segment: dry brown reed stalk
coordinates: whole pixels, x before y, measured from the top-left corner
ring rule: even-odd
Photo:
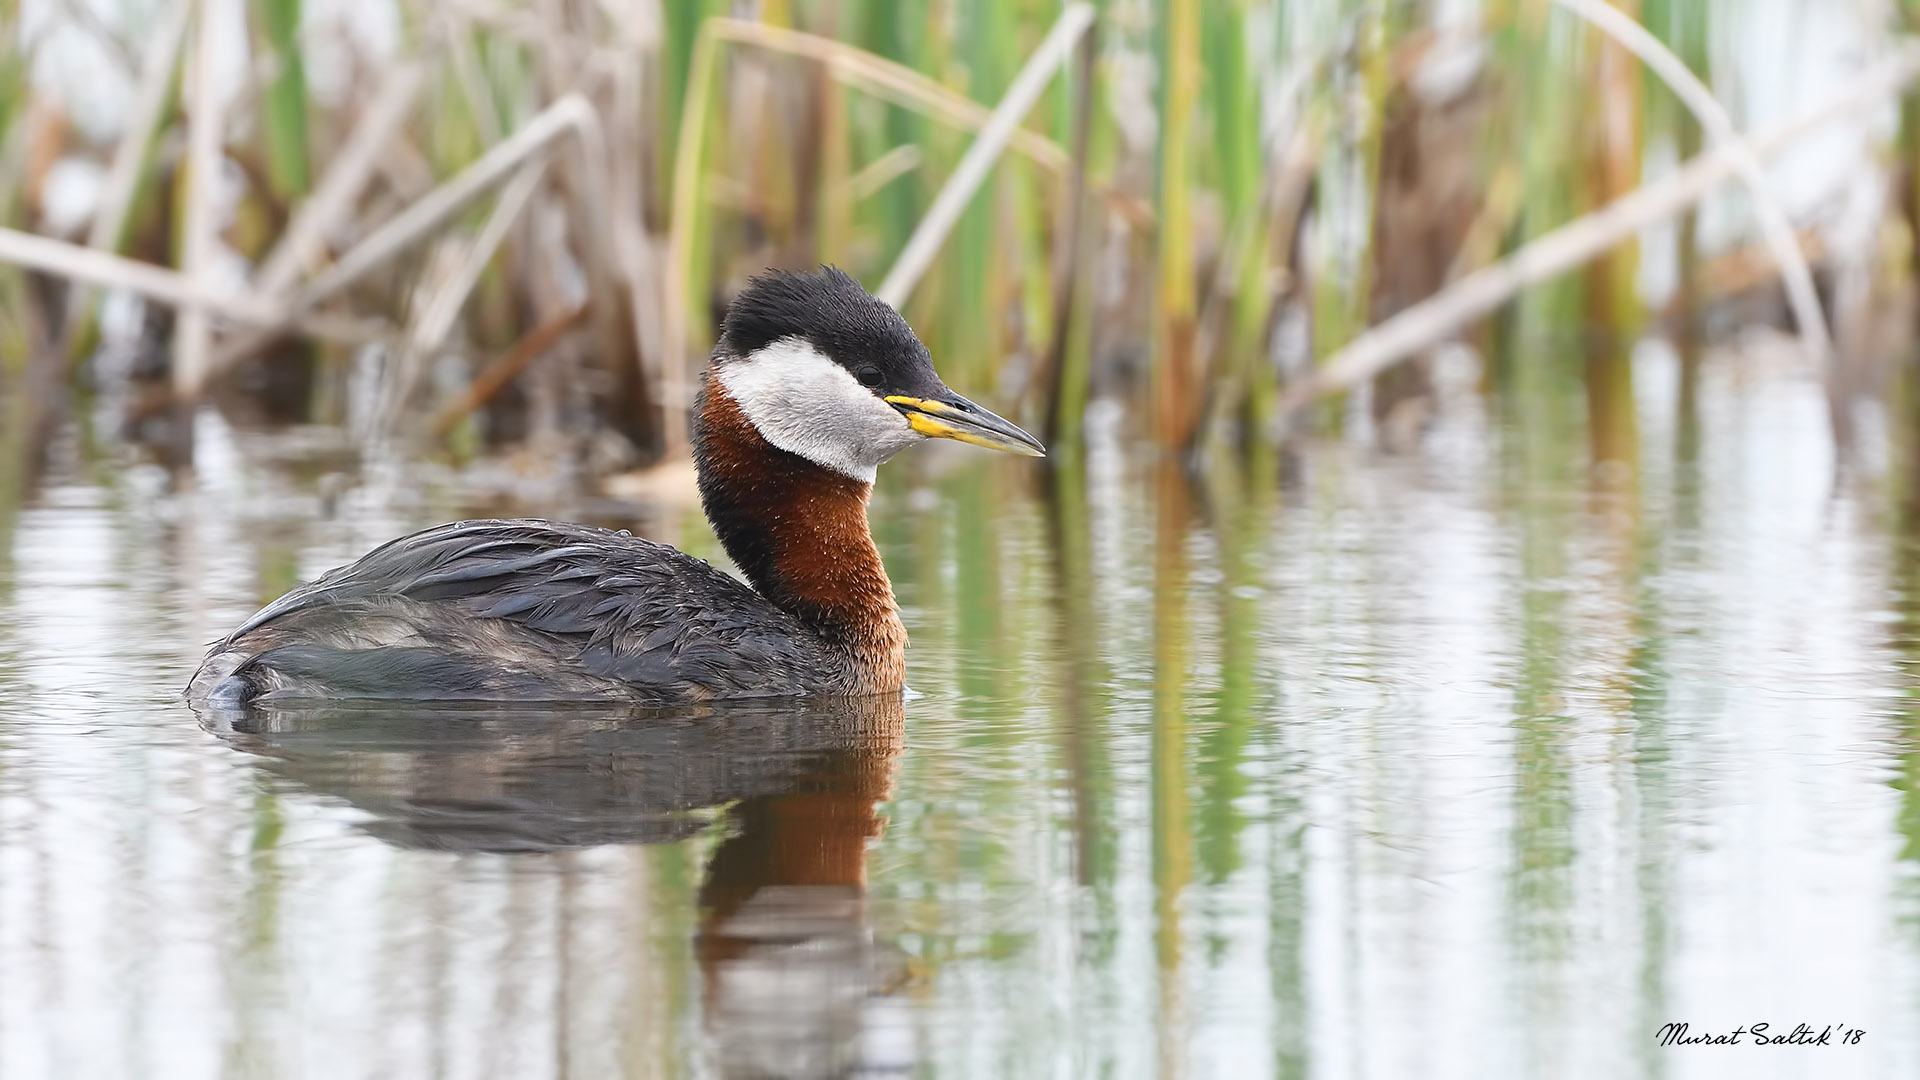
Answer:
[[[1046,441],[1056,443],[1069,397],[1084,398],[1085,371],[1069,371],[1069,351],[1075,335],[1076,319],[1085,303],[1086,269],[1092,258],[1095,229],[1089,226],[1088,176],[1099,43],[1097,23],[1084,33],[1079,43],[1073,77],[1072,166],[1068,185],[1064,245],[1053,285],[1053,336],[1048,345],[1045,376],[1048,387],[1043,423]]]
[[[836,79],[881,99],[960,128],[985,131],[997,114],[905,66],[827,37],[730,18],[711,18],[702,22],[693,48],[675,155],[663,316],[665,354],[661,382],[666,399],[665,432],[670,455],[684,444],[688,353],[695,322],[691,236],[704,188],[701,174],[706,130],[720,43],[734,42],[808,58],[825,64]],[[1002,142],[1055,172],[1064,171],[1071,162],[1057,143],[1015,125]],[[1085,4],[1075,4],[1062,13],[1061,22]]]
[[[1478,211],[1463,236],[1458,250],[1449,265],[1445,279],[1450,282],[1492,261],[1498,254],[1502,237],[1512,229],[1524,206],[1524,170],[1518,162],[1507,160],[1495,165],[1491,178],[1485,183],[1485,195]]]
[[[512,226],[517,221],[537,190],[546,172],[547,162],[543,156],[526,162],[501,192],[488,219],[463,253],[460,264],[425,305],[410,335],[410,348],[423,354],[439,348],[452,329],[461,309]]]
[[[604,143],[597,115],[586,99],[570,94],[549,107],[474,163],[388,221],[317,276],[285,307],[285,319],[296,318],[348,288],[360,278],[444,227],[465,207],[517,172],[528,159],[548,153],[552,143],[569,134],[575,137],[578,154],[587,164],[579,170],[585,201],[595,212],[595,220],[606,220],[606,201],[598,165],[604,161]],[[611,297],[615,263],[608,251],[593,250],[606,247],[609,239],[598,229],[585,229],[590,248],[583,259],[594,295]],[[610,320],[604,326],[598,313],[595,320],[610,358],[625,353]]]
[[[392,162],[399,129],[425,80],[425,69],[415,61],[401,61],[389,70],[343,144],[337,149],[320,181],[296,211],[254,276],[253,291],[268,301],[284,304],[301,275],[321,267],[326,253],[326,236],[352,213],[366,187],[383,162]],[[277,324],[267,324],[266,329],[250,329],[231,336],[216,349],[209,366],[212,373],[220,372],[271,343],[281,331]]]
[[[916,144],[903,144],[888,151],[848,178],[846,186],[848,201],[858,203],[872,196],[894,181],[918,168],[925,158],[922,150]]]
[[[641,284],[648,272],[638,188],[609,189],[623,171],[611,147],[628,142],[632,129],[621,129],[622,138],[612,145],[605,139],[597,110],[588,109],[588,120],[577,132],[577,152],[554,160],[553,179],[566,209],[562,231],[585,271],[586,295],[598,299],[589,312],[601,364],[612,378],[613,418],[642,444],[664,435],[664,452],[671,457],[684,453],[684,433],[674,430],[675,411],[665,403],[659,368],[648,365],[649,321],[656,301]],[[620,87],[622,71],[630,71],[634,59],[626,50],[595,45],[607,25],[602,19],[621,20],[612,9],[552,1],[540,5],[542,30],[535,50],[537,82],[549,99],[599,100]],[[622,31],[626,40],[643,46],[650,36],[629,19]],[[624,117],[615,104],[611,115],[618,121]]]
[[[1579,298],[1586,325],[1599,330],[1579,351],[1590,478],[1596,490],[1625,495],[1638,481],[1641,442],[1634,387],[1631,341],[1645,317],[1635,286],[1639,262],[1637,240],[1616,245],[1585,271]],[[1612,35],[1602,31],[1578,64],[1593,89],[1583,105],[1569,105],[1568,114],[1589,119],[1590,130],[1572,140],[1569,156],[1575,168],[1586,175],[1576,185],[1582,211],[1618,199],[1643,183],[1644,99],[1649,81],[1643,61]],[[1619,0],[1626,20],[1639,18],[1641,0]],[[1403,365],[1376,382],[1391,385],[1401,373],[1421,369],[1422,365]],[[1387,434],[1404,442],[1411,440],[1413,429],[1405,427]]]
[[[1494,311],[1525,288],[1582,265],[1655,222],[1681,212],[1739,173],[1731,144],[1704,151],[1670,176],[1646,186],[1538,239],[1496,263],[1466,277],[1378,325],[1331,356],[1326,363],[1287,389],[1280,406],[1286,416],[1323,396],[1348,389],[1392,365],[1437,344],[1473,320]],[[1761,161],[1830,123],[1852,117],[1876,105],[1920,76],[1920,44],[1907,43],[1893,56],[1854,81],[1829,100],[1739,144]]]
[[[611,146],[612,207],[614,216],[607,224],[628,292],[627,305],[633,321],[638,360],[634,373],[647,401],[633,403],[644,412],[649,404],[658,411],[664,356],[660,279],[660,255],[643,222],[644,203],[653,171],[647,162],[653,149],[650,137],[616,139]],[[616,67],[610,79],[611,106],[610,119],[615,130],[630,133],[646,131],[640,65],[629,62]],[[654,47],[658,29],[633,18],[620,31],[635,55],[646,56]]]
[[[910,68],[830,38],[761,23],[728,18],[705,19],[694,47],[694,56],[675,158],[673,235],[683,238],[690,225],[694,200],[698,195],[704,135],[697,122],[705,115],[710,97],[709,86],[718,42],[733,42],[810,59],[824,64],[837,79],[876,98],[965,130],[982,130],[992,118],[992,111]],[[1009,145],[1044,168],[1060,174],[1070,168],[1070,157],[1060,146],[1033,131],[1017,129]],[[684,246],[676,240],[675,251]]]
[[[1070,4],[1015,78],[992,115],[937,196],[873,295],[899,309],[905,302],[1024,118],[1062,65],[1072,56],[1077,41],[1092,25],[1094,12],[1090,3]]]
[[[1248,400],[1253,391],[1251,375],[1260,365],[1259,359],[1237,365],[1230,377],[1214,359],[1224,322],[1231,317],[1235,272],[1248,247],[1264,240],[1277,250],[1291,250],[1321,152],[1312,127],[1300,118],[1283,150],[1272,160],[1252,219],[1234,222],[1216,265],[1205,303],[1198,318],[1195,355],[1222,374],[1208,380],[1201,410],[1202,424],[1195,434],[1197,440],[1222,429],[1231,410]],[[1262,314],[1262,323],[1269,321],[1268,314]],[[1251,402],[1259,412],[1260,402]]]
[[[187,172],[188,181],[181,261],[182,272],[197,284],[199,294],[212,292],[213,261],[218,245],[217,195],[223,157],[224,101],[216,86],[215,7],[211,0],[200,0],[197,10],[188,125]],[[181,311],[175,327],[172,380],[175,397],[182,402],[196,400],[207,377],[212,329],[208,312],[199,303],[189,302]]]
[[[590,301],[572,310],[552,316],[532,329],[496,360],[480,372],[458,398],[440,410],[432,424],[435,438],[443,438],[467,415],[487,401],[557,343],[566,333],[587,319],[591,306]]]
[[[32,233],[0,227],[0,263],[39,271],[104,288],[125,290],[178,309],[197,305],[219,318],[255,327],[288,327],[319,338],[355,343],[393,340],[398,336],[384,320],[359,319],[308,312],[292,315],[282,306],[253,293],[235,293],[193,279],[178,271]]]
[[[606,155],[596,113],[585,100],[569,94],[470,167],[408,207],[327,268],[289,302],[269,293],[231,294],[190,273],[182,273],[26,233],[0,228],[0,260],[110,287],[123,288],[180,308],[188,316],[176,355],[176,392],[182,401],[193,400],[210,377],[280,333],[293,330],[350,342],[390,341],[394,334],[385,323],[319,315],[312,310],[374,269],[448,223],[462,209],[536,156],[544,158],[556,138],[574,134],[582,165],[577,174],[585,205],[598,209],[606,203],[598,165]],[[262,273],[267,284],[285,287],[317,250],[330,221],[349,211],[383,145],[387,143],[418,83],[417,71],[395,77],[359,128],[302,217],[297,219]],[[620,274],[601,231],[587,227],[586,268],[594,295],[612,297]],[[213,314],[256,327],[260,332],[243,336],[207,363],[204,318]],[[596,314],[596,328],[613,343],[606,355],[620,357],[617,323]],[[212,160],[218,161],[218,141],[212,143]],[[203,158],[200,176],[212,174]],[[615,306],[609,302],[597,306],[596,313]]]
[[[1637,22],[1600,0],[1552,0],[1560,7],[1586,20],[1636,56],[1666,84],[1706,131],[1711,146],[1727,146],[1733,165],[1752,196],[1755,217],[1764,240],[1779,262],[1791,309],[1806,344],[1823,370],[1832,365],[1832,342],[1811,272],[1796,242],[1795,232],[1780,201],[1775,197],[1758,157],[1745,145],[1726,110],[1685,63]]]
[[[484,226],[458,253],[458,262],[419,307],[419,315],[410,329],[394,378],[386,385],[387,397],[379,410],[383,428],[391,433],[401,421],[428,359],[441,347],[485,269],[538,190],[548,166],[543,155],[527,161],[502,190]]]
[[[402,61],[391,67],[345,140],[335,152],[318,185],[296,211],[274,247],[262,261],[254,280],[255,291],[269,298],[283,298],[302,274],[320,268],[325,255],[325,239],[352,211],[410,109],[424,81],[425,69],[415,61]]]
[[[808,58],[826,65],[835,78],[876,98],[965,130],[981,130],[991,118],[993,111],[913,69],[854,46],[827,37],[765,24],[728,18],[714,18],[702,24],[702,33],[710,31],[717,38]],[[1022,129],[1015,132],[1010,146],[1053,173],[1064,173],[1071,167],[1070,157],[1064,148],[1038,133]]]
[[[1160,217],[1157,251],[1154,362],[1149,373],[1155,435],[1163,451],[1183,451],[1190,443],[1200,417],[1197,385],[1202,377],[1194,350],[1197,338],[1193,218],[1190,194],[1193,149],[1190,144],[1200,90],[1199,13],[1196,0],[1170,0],[1162,7],[1166,27],[1161,55],[1157,209]]]
[[[127,217],[139,188],[141,174],[153,136],[169,100],[167,89],[177,70],[181,44],[195,0],[172,0],[158,23],[142,59],[125,129],[116,145],[89,235],[89,245],[100,250],[117,250]]]
[[[114,150],[87,241],[96,250],[118,252],[136,198],[155,132],[171,98],[168,89],[178,67],[182,41],[194,7],[194,0],[172,0],[157,24],[137,68],[138,83],[122,135]],[[69,308],[78,316],[68,321],[69,343],[85,335],[79,326],[92,324],[93,291],[83,286],[77,288]]]
[[[1697,282],[1690,295],[1676,291],[1660,311],[1661,318],[1678,319],[1687,316],[1689,309],[1704,303],[1739,294],[1771,282],[1779,275],[1780,265],[1771,245],[1761,240],[1718,255],[1699,264],[1696,272]],[[1796,245],[1810,265],[1818,266],[1830,257],[1821,229],[1806,226],[1796,231]]]

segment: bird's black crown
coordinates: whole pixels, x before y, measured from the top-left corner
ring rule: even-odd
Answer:
[[[816,350],[847,369],[877,394],[909,394],[930,396],[944,389],[932,366],[930,353],[898,311],[868,293],[854,278],[834,266],[824,266],[814,273],[772,270],[756,275],[733,301],[724,318],[716,360],[745,357],[781,339],[797,337],[808,341]]]

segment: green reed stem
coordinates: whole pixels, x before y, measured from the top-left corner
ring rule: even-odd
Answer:
[[[278,74],[265,89],[261,105],[262,130],[266,151],[267,174],[275,197],[288,205],[307,193],[310,182],[308,135],[308,92],[298,36],[302,6],[301,0],[255,0],[254,4],[266,42],[274,51],[278,64]]]

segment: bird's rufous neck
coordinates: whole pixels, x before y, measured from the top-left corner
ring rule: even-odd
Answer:
[[[905,635],[890,584],[867,524],[869,484],[770,445],[723,386],[708,375],[696,404],[693,431],[701,496],[706,513],[729,556],[761,593],[824,638],[849,651],[865,691],[892,691],[903,687]]]

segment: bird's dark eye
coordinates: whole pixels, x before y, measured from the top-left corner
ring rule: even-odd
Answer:
[[[867,387],[878,387],[882,381],[882,374],[877,368],[869,367],[861,367],[855,372],[857,380]]]

